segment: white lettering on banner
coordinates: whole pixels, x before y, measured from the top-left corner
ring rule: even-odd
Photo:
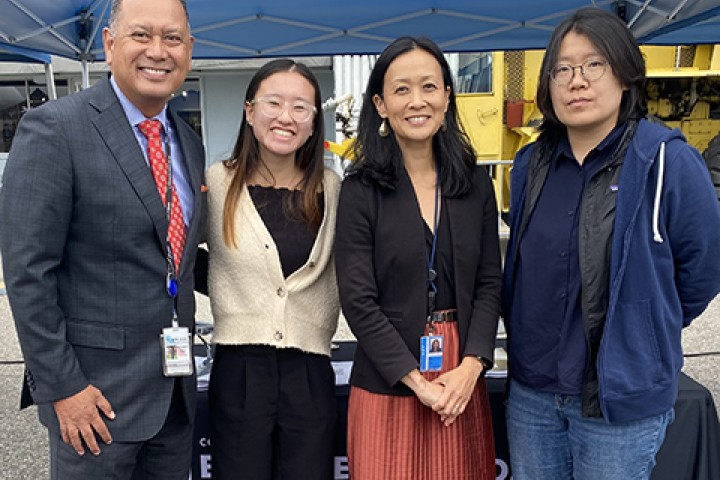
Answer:
[[[201,454],[200,457],[200,479],[212,479],[211,468],[211,454]]]
[[[349,385],[349,380],[353,362],[351,361],[335,361],[331,362],[335,375],[335,386]]]
[[[509,469],[507,464],[504,460],[497,458],[495,459],[496,467],[499,467],[499,472],[496,478],[499,480],[511,480],[511,476],[510,479],[508,477]]]
[[[348,460],[347,456],[335,456],[334,459],[334,480],[344,480],[349,478]]]
[[[345,480],[349,479],[348,456],[336,456],[334,459],[334,480]],[[201,454],[199,457],[200,462],[199,466],[200,474],[200,479],[212,479],[211,466],[211,454]],[[496,465],[499,469],[497,480],[512,480],[512,476],[508,477],[509,469],[507,464],[503,459],[496,458]],[[200,444],[209,446],[210,439],[204,438],[200,438]]]
[[[199,445],[204,448],[210,447],[211,445],[211,439],[206,437],[203,437],[199,439]]]

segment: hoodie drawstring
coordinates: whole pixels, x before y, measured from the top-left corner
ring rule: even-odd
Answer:
[[[659,218],[660,202],[664,179],[665,159],[665,142],[662,142],[660,146],[658,161],[659,160],[658,174],[653,210],[653,221],[652,225],[653,231],[653,240],[657,243],[663,243],[663,239],[659,230]]]

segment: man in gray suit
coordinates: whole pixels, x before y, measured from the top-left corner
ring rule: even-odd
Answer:
[[[37,403],[40,420],[49,430],[52,479],[124,478],[187,479],[190,470],[195,386],[191,352],[184,351],[188,364],[177,368],[178,354],[194,323],[193,266],[205,204],[203,180],[204,156],[200,140],[187,124],[165,107],[172,93],[181,86],[191,65],[192,44],[185,0],[113,0],[109,27],[103,31],[104,49],[113,76],[86,90],[28,111],[22,119],[8,159],[0,199],[0,245],[7,290],[26,366],[22,404]],[[160,178],[147,156],[149,141],[137,126],[146,119],[160,120],[154,156],[163,157],[164,176]],[[181,252],[172,252],[178,238],[185,242]]]

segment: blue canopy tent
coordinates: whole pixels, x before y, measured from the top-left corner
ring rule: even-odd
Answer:
[[[720,42],[720,11],[714,15],[699,21],[687,27],[672,30],[668,30],[661,28],[655,31],[649,43],[656,45],[678,45],[687,44],[686,40],[691,34],[694,44],[715,44]]]
[[[24,48],[12,45],[0,44],[0,62],[36,63],[49,64],[51,63],[51,55],[46,53],[38,52]]]
[[[640,42],[653,43],[653,38],[661,33],[663,43],[668,38],[683,44],[698,43],[692,25],[720,14],[720,0],[399,0],[313,0],[309,2],[294,0],[187,0],[195,38],[194,58],[204,59],[378,53],[393,39],[404,34],[431,36],[446,51],[477,51],[543,48],[554,26],[576,8],[592,6],[617,12],[628,24]],[[107,23],[111,0],[0,0],[0,42],[84,61],[103,60],[100,29]],[[720,43],[720,29],[708,34],[703,33],[701,42]]]

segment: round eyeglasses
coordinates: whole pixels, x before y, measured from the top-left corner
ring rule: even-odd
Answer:
[[[581,76],[587,81],[594,81],[598,80],[604,75],[608,62],[604,60],[594,59],[590,59],[578,65],[560,64],[555,67],[550,71],[550,75],[553,81],[559,86],[565,86],[571,83],[575,75],[575,70],[580,69]]]
[[[280,98],[276,96],[263,96],[252,100],[250,104],[256,106],[261,113],[270,119],[274,119],[280,116],[285,109],[287,109],[291,118],[298,123],[308,122],[317,111],[316,107],[302,100],[288,101],[284,101]]]

